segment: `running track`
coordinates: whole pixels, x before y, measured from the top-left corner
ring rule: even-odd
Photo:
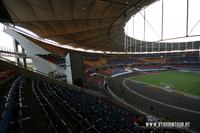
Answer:
[[[158,116],[156,115],[167,116],[170,120],[171,121],[179,121],[190,122],[190,125],[194,131],[200,132],[200,100],[198,100],[183,96],[183,95],[175,93],[163,91],[163,90],[151,87],[145,87],[139,88],[135,87],[135,83],[128,79],[127,78],[134,75],[135,74],[128,74],[116,77],[115,77],[109,80],[108,83],[109,89],[118,97],[124,99],[125,102],[138,109],[144,112],[152,114]],[[153,111],[149,109],[153,107]]]

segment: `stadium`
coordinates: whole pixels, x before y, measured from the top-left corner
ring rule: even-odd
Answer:
[[[0,98],[0,133],[94,133],[200,133],[200,127],[200,23],[200,16],[199,12],[200,4],[199,0],[81,0],[0,0]]]

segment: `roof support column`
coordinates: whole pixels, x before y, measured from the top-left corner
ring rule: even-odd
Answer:
[[[186,21],[186,37],[188,37],[188,30],[189,18],[189,0],[187,0],[187,8]]]
[[[18,47],[19,43],[14,39],[13,40],[14,48],[14,52],[18,53],[19,51]],[[16,56],[16,62],[19,66],[20,64],[20,60],[18,56]]]
[[[188,44],[187,43],[189,42],[185,42],[185,49],[189,48],[188,47]]]
[[[148,52],[147,49],[147,41],[146,44],[146,52]]]
[[[136,40],[134,38],[134,16],[132,17],[133,23],[133,43],[134,41],[133,45],[136,49],[136,43],[135,42]],[[136,53],[136,50],[135,51]]]
[[[199,64],[200,62],[200,45],[199,47]]]
[[[162,11],[161,24],[161,42],[163,39],[163,34],[164,20],[164,0],[162,0]]]
[[[124,53],[126,51],[126,33],[125,33],[126,31],[124,32]],[[126,26],[125,26],[126,27]],[[126,29],[126,28],[125,28]]]
[[[194,49],[194,41],[192,41],[192,49]]]
[[[173,51],[173,49],[174,43],[172,41],[171,46],[171,51]]]
[[[145,35],[146,31],[146,21],[145,23],[146,19],[146,13],[144,8],[144,42],[146,38],[146,33]]]
[[[137,41],[135,39],[134,43],[135,41],[135,52],[137,52],[136,45]]]
[[[27,67],[26,58],[27,57],[23,57],[23,64],[25,68]],[[25,54],[25,50],[22,46],[22,53]]]

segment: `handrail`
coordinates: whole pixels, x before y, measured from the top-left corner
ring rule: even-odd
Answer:
[[[20,67],[24,69],[28,69],[29,70],[43,75],[49,77],[48,74],[45,73],[34,69],[30,67],[25,67],[21,65],[19,65],[15,62],[8,59],[4,58],[0,56],[0,60],[2,60],[10,63],[16,66]]]
[[[6,47],[0,46],[0,53],[10,54],[15,56],[19,56],[27,58],[27,57],[26,53],[23,53],[17,52],[10,48]]]

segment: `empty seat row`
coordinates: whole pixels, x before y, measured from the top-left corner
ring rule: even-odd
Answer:
[[[106,132],[115,132],[120,131],[122,132],[128,129],[138,128],[142,131],[143,131],[141,127],[136,127],[133,122],[132,119],[134,115],[129,111],[110,106],[105,104],[105,103],[93,96],[84,92],[75,90],[67,89],[61,87],[57,87],[53,85],[52,86],[48,84],[49,91],[54,94],[55,98],[60,99],[60,100],[66,107],[66,108],[71,115],[79,124],[81,126],[85,129],[89,129],[92,127],[96,127],[94,128],[99,130],[97,131]]]
[[[15,130],[19,132],[23,131],[22,130],[22,110],[21,112],[22,106],[22,102],[21,91],[23,87],[24,80],[24,76],[22,75],[15,80],[11,87],[6,100],[5,107],[5,108],[2,115],[2,119],[0,121],[0,133],[6,133],[9,129],[10,126],[14,126]]]
[[[118,132],[134,132],[137,130],[143,133],[144,129],[134,124],[132,120],[135,114],[128,110],[118,107],[116,107],[105,102],[101,99],[91,94],[89,94],[83,91],[72,89],[65,88],[61,86],[52,85],[47,82],[42,82],[37,80],[33,80],[32,84],[33,96],[35,96],[43,112],[42,114],[46,117],[49,124],[51,128],[54,132],[61,133],[68,133],[72,132],[71,126],[74,124],[68,125],[68,121],[63,115],[61,109],[70,116],[73,121],[76,125],[80,127],[80,132],[94,133],[107,132],[111,133]],[[5,106],[5,110],[3,115],[2,120],[0,120],[0,133],[6,133],[10,129],[11,125],[15,133],[16,132],[23,132],[23,124],[22,122],[24,118],[22,118],[22,102],[23,98],[22,98],[21,94],[23,94],[22,89],[24,88],[25,78],[24,76],[19,76],[15,81],[9,92]],[[58,109],[58,106],[62,108]],[[28,91],[24,89],[23,91]],[[26,82],[26,86],[28,85]]]
[[[40,104],[48,119],[52,128],[53,128],[54,132],[63,133],[68,133],[72,131],[68,128],[67,127],[65,123],[48,100],[43,94],[40,89],[38,82],[35,80],[34,79],[32,86],[34,92]]]

